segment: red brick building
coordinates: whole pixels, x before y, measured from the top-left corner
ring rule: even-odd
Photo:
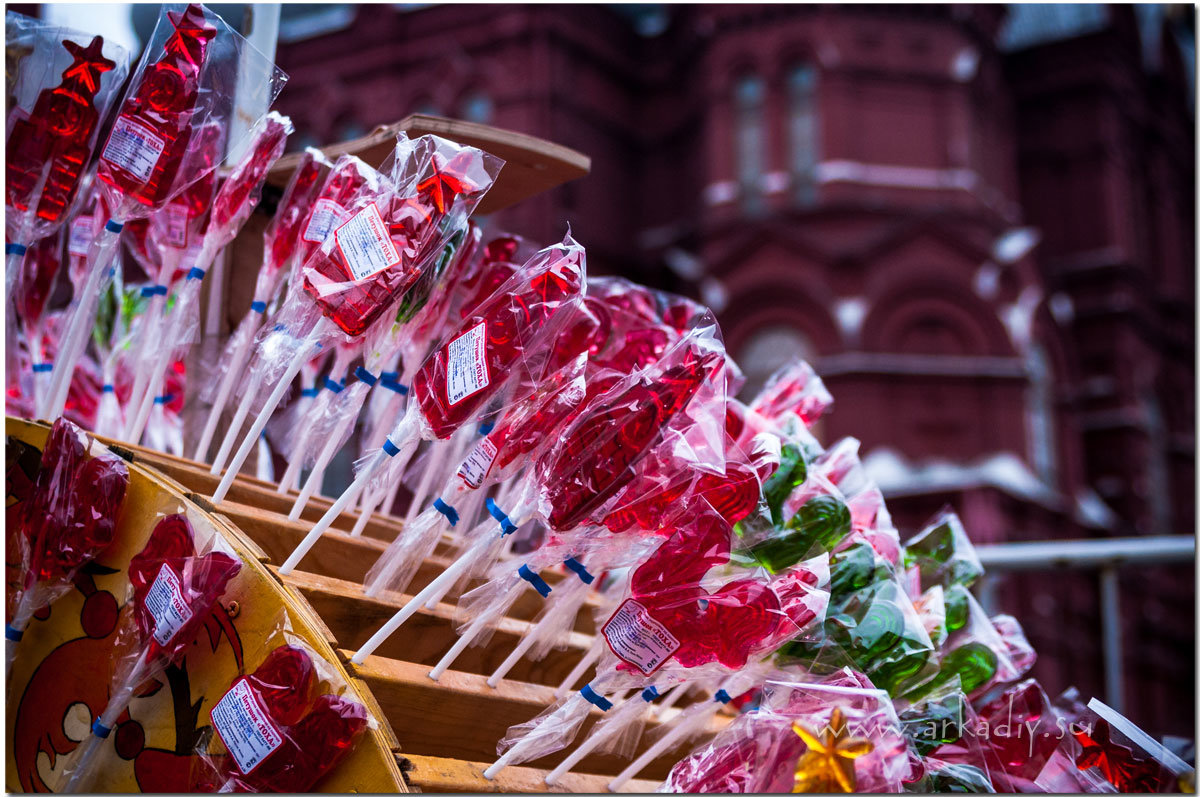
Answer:
[[[277,60],[292,78],[278,105],[297,122],[296,145],[341,140],[417,110],[473,119],[553,139],[592,156],[593,174],[503,214],[496,223],[545,242],[561,235],[567,221],[589,250],[591,267],[701,297],[717,310],[730,348],[755,384],[785,356],[798,350],[813,362],[837,399],[821,437],[855,435],[905,534],[947,501],[956,505],[977,542],[1192,532],[1194,521],[1194,137],[1191,12],[1114,6],[451,6],[285,7]],[[1192,735],[1194,583],[1190,566],[1122,571],[1127,711],[1150,731]],[[1076,683],[1085,694],[1104,694],[1094,577],[1047,574],[993,579],[986,599],[1023,619],[1042,660],[1035,671],[1050,690]]]

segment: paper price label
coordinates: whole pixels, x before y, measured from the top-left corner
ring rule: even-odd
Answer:
[[[324,242],[331,232],[339,227],[348,220],[348,213],[336,202],[327,198],[320,198],[315,204],[302,237],[308,241],[320,244]]]
[[[355,280],[362,281],[399,263],[400,259],[376,205],[372,203],[345,222],[334,232],[335,240]]]
[[[484,437],[473,447],[461,464],[456,474],[469,489],[478,489],[489,472],[498,452],[496,445],[491,441],[490,437]]]
[[[116,121],[101,157],[110,163],[133,174],[144,182],[148,180],[165,148],[163,140],[144,125],[130,117],[122,115]]]
[[[161,645],[166,645],[192,617],[193,613],[183,598],[180,579],[168,564],[163,564],[145,599],[145,604],[155,623],[153,638]]]
[[[645,675],[653,673],[680,647],[680,643],[662,623],[653,618],[645,607],[633,599],[627,599],[618,608],[601,629],[612,652],[625,662],[636,667]]]
[[[257,693],[245,678],[239,678],[232,688],[221,698],[211,711],[212,724],[243,774],[248,774],[283,743],[282,735],[265,710]]]
[[[447,398],[451,406],[488,386],[490,379],[486,358],[486,322],[481,322],[451,342],[447,348],[447,372],[446,376]]]
[[[69,254],[86,258],[94,237],[93,218],[89,216],[78,216],[72,222],[69,229],[68,246]]]

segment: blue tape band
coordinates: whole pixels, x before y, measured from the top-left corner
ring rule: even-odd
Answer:
[[[391,442],[390,438],[385,438],[383,446],[384,452],[388,454],[389,457],[394,457],[399,453],[400,449]]]
[[[266,302],[260,301],[253,301],[250,307],[251,311],[259,313],[264,313],[266,309]]]
[[[444,515],[451,526],[456,526],[459,519],[459,515],[455,509],[447,504],[438,496],[433,505],[434,509]]]
[[[113,384],[104,384],[102,387],[102,392],[107,393],[114,393],[115,389]]]
[[[577,560],[573,557],[569,557],[563,562],[566,567],[576,573],[576,574],[584,584],[591,584],[594,580],[594,576]]]
[[[38,363],[32,365],[32,371],[35,373],[45,373],[53,371],[53,363]]]
[[[551,591],[550,586],[536,573],[531,570],[527,564],[523,564],[518,570],[518,575],[525,580],[544,598],[548,596]]]
[[[485,503],[488,512],[500,523],[502,536],[515,532],[517,528],[505,513],[500,508],[492,498],[488,498]]]
[[[314,387],[302,389],[301,394],[302,397],[316,397],[319,393],[321,389],[319,386],[314,386]]]
[[[141,296],[144,298],[160,295],[165,296],[168,291],[167,287],[164,285],[151,285],[147,286],[143,286],[141,290]]]
[[[394,379],[389,379],[386,374],[385,374],[380,383],[381,386],[399,394],[402,396],[408,394],[409,388]]]
[[[341,392],[344,388],[344,384],[340,382],[333,380],[328,377],[325,377],[324,382],[324,387],[330,390],[336,394]]]
[[[113,219],[106,220],[105,230],[114,234],[118,234],[122,231],[124,224]]]
[[[720,689],[714,694],[713,699],[716,701],[727,705],[731,700],[730,696],[724,689]]]
[[[154,399],[154,403],[164,405],[169,403],[174,400],[175,396],[171,392],[160,396],[158,396]]]
[[[361,366],[357,366],[354,374],[359,380],[366,383],[371,386],[375,385],[378,379],[368,370]]]
[[[107,738],[110,734],[112,729],[102,724],[100,720],[98,719],[92,723],[91,730],[93,735],[102,739]]]
[[[27,251],[27,246],[17,243],[6,243],[5,250],[6,255],[14,254],[16,255],[23,256]]]
[[[15,629],[10,625],[5,625],[5,639],[16,642],[20,642],[23,637],[23,631]]]
[[[645,702],[651,702],[660,696],[657,690],[654,686],[649,686],[642,691],[641,696]]]
[[[280,323],[274,324],[274,326],[272,331],[277,332],[286,332],[287,328],[284,324]]]
[[[191,280],[202,280],[206,274],[205,270],[193,266],[188,273],[186,279]]]
[[[383,371],[379,377],[383,380],[398,380],[399,376],[399,371]]]
[[[589,702],[604,711],[609,710],[613,705],[610,701],[596,693],[588,683],[580,690],[580,694]]]
[[[481,436],[487,436],[493,431],[494,427],[494,422],[487,422],[479,424],[478,433]]]

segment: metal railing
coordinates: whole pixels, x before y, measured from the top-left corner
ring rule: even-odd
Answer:
[[[1191,535],[1162,536],[1100,539],[1096,540],[1061,540],[981,545],[976,548],[982,564],[989,573],[1045,570],[1061,568],[1099,570],[1101,624],[1106,703],[1118,711],[1123,711],[1123,679],[1118,572],[1121,567],[1184,563],[1195,560],[1195,537]]]

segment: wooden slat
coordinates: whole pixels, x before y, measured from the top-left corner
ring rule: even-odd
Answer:
[[[549,770],[522,766],[512,766],[502,770],[494,780],[488,780],[481,774],[491,762],[475,762],[421,755],[404,755],[412,769],[405,773],[410,785],[427,793],[472,793],[476,792],[533,793],[605,793],[610,777],[572,772],[564,775],[554,787],[546,786],[544,779]],[[634,779],[621,789],[622,793],[652,793],[659,785],[657,781]]]
[[[428,666],[371,655],[360,667],[348,666],[354,673],[368,683],[390,721],[405,755],[415,754],[459,759],[466,761],[495,761],[496,743],[503,738],[510,726],[530,720],[553,702],[553,688],[520,682],[503,682],[495,689],[488,687],[484,676],[450,670],[436,682],[427,677]],[[627,759],[609,755],[590,755],[575,768],[579,772],[615,776],[628,764]],[[679,757],[677,753],[658,758],[644,770],[643,777],[662,780]],[[565,750],[532,762],[540,767],[551,768],[562,761],[570,750]],[[594,708],[579,733],[581,740],[602,713]],[[648,737],[657,723],[650,721],[639,745],[639,752],[649,745]],[[729,721],[719,717],[704,738]],[[347,659],[353,652],[345,651]]]
[[[402,605],[410,599],[407,595],[402,601],[368,598],[362,595],[359,585],[307,573],[296,572],[281,578],[314,608],[337,638],[340,647],[356,651]],[[454,605],[442,603],[432,609],[422,609],[376,650],[377,655],[412,662],[431,668],[457,640]],[[556,687],[578,662],[590,646],[591,638],[579,633],[572,633],[564,650],[554,651],[538,662],[523,659],[509,673],[509,679]],[[455,662],[455,670],[489,676],[512,650],[528,627],[528,622],[507,616],[501,621],[488,645],[468,648]]]

